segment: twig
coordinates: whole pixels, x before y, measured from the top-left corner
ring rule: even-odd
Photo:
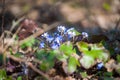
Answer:
[[[33,61],[39,64],[43,63],[41,61],[37,59],[33,59]]]
[[[8,54],[7,53],[7,57],[10,58],[15,61],[19,62],[19,63],[27,61],[25,59],[16,57],[12,55]]]
[[[9,54],[8,57],[11,59],[20,63],[22,62],[27,64],[30,68],[36,72],[44,77],[48,80],[52,80],[49,76],[38,69],[30,62],[28,62],[26,63],[26,59],[22,59]]]
[[[4,36],[4,34],[7,34],[13,35],[10,31],[6,30],[4,30],[4,33],[3,32],[0,38],[0,44],[1,46],[1,42]]]
[[[6,54],[5,53],[5,52],[8,48],[10,45],[11,44],[7,44],[3,49],[2,53]],[[22,25],[17,29],[17,30],[13,36],[12,39],[14,40],[16,35],[19,31],[20,30]],[[13,43],[14,43],[14,42],[13,41]],[[16,43],[16,45],[17,45],[17,44]]]
[[[41,71],[35,67],[34,67],[32,63],[28,63],[28,66],[33,70],[44,77],[48,80],[52,80],[49,76],[45,74]]]
[[[11,33],[15,27],[26,17],[23,17],[19,19],[14,23],[13,23],[11,28],[10,31]],[[4,34],[3,32],[0,38],[0,42],[3,38],[4,36]],[[18,28],[15,34],[19,31]]]
[[[12,26],[10,30],[12,32],[15,27],[24,19],[25,19],[25,17],[21,17],[21,18],[14,22],[13,22]]]
[[[115,31],[116,29],[117,31],[120,23],[120,17],[119,19],[116,23],[115,27]]]

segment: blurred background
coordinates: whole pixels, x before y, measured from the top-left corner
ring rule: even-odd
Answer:
[[[119,20],[120,16],[120,0],[5,0],[5,4],[4,21],[4,29],[5,29],[9,30],[11,26],[13,21],[18,19],[24,16],[37,22],[39,26],[40,27],[44,25],[48,25],[48,26],[55,23],[56,22],[58,22],[58,25],[64,25],[69,27],[73,27],[77,28],[78,31],[85,31],[92,34],[98,34],[103,32],[107,30],[114,29],[118,20]],[[0,27],[2,24],[2,9],[3,5],[2,1],[4,0],[0,0]],[[1,34],[1,30],[0,28],[0,32]],[[120,26],[119,27],[120,29]]]

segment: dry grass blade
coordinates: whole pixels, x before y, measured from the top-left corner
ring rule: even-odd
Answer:
[[[56,27],[56,25],[60,22],[57,22],[49,26],[44,30],[41,30],[28,37],[23,40],[20,41],[19,44],[20,45],[27,41],[28,40],[32,39],[30,38],[35,38],[39,36],[43,33],[52,29]]]
[[[16,26],[26,17],[23,17],[21,18],[15,22],[13,24],[9,32],[10,34]],[[4,32],[3,32],[0,38],[0,46],[1,44],[2,40],[4,36],[4,33],[6,33],[6,31]],[[20,29],[20,27],[19,27],[14,35],[15,36],[16,32],[17,34]],[[9,31],[7,31],[7,32],[8,32]]]

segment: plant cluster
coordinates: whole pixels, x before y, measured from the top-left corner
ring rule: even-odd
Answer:
[[[40,35],[41,36],[35,37],[31,37],[26,40],[20,44],[14,47],[20,47],[15,52],[13,46],[8,47],[8,51],[9,50],[6,58],[7,65],[5,69],[1,69],[0,71],[1,75],[0,74],[0,79],[11,80],[12,80],[14,76],[14,79],[21,80],[24,78],[26,79],[30,79],[34,77],[35,76],[37,80],[38,79],[43,79],[39,76],[37,76],[36,77],[37,73],[48,79],[49,79],[48,75],[47,75],[50,70],[54,69],[57,72],[53,72],[54,76],[58,74],[58,72],[65,73],[61,75],[66,76],[64,75],[69,76],[75,74],[81,75],[79,76],[81,77],[76,77],[76,79],[93,78],[93,79],[100,76],[103,76],[108,79],[108,77],[111,77],[112,79],[113,73],[109,70],[108,66],[110,66],[108,63],[111,57],[113,49],[113,47],[108,46],[108,42],[103,39],[100,42],[96,43],[91,43],[90,40],[91,39],[87,32],[79,32],[74,28],[66,28],[66,26],[59,25],[54,32],[45,32]],[[20,41],[21,41],[21,35],[18,34],[17,38],[14,39],[14,45]],[[118,75],[120,73],[120,69],[118,66],[119,64],[111,64],[115,66],[114,68],[117,72]],[[26,23],[35,25],[35,23],[31,21],[26,22],[26,19],[23,27],[27,30]],[[118,53],[117,56],[115,58],[117,59],[118,63],[120,62],[120,56]],[[5,55],[0,55],[1,62],[0,62],[2,65],[3,56]],[[93,75],[91,74],[95,73],[95,75],[90,77],[90,78],[88,76],[89,74]],[[22,39],[24,39],[26,37],[23,35]],[[35,74],[31,74],[34,71]],[[13,73],[17,73],[15,74],[13,76]],[[115,51],[117,48],[114,49]],[[104,72],[104,74],[101,73]],[[57,65],[60,64],[62,65]],[[11,76],[6,76],[9,75]],[[27,77],[30,76],[32,77]],[[6,73],[5,71],[6,69]]]

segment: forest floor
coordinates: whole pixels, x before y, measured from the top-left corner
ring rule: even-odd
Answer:
[[[120,78],[120,20],[120,0],[112,1],[107,0],[103,1],[99,0],[98,1],[94,0],[88,1],[90,0],[65,0],[67,1],[62,0],[56,1],[58,0],[27,0],[23,1],[17,0],[9,1],[11,0],[2,0],[0,3],[0,43],[0,79],[3,80],[45,80],[49,79],[54,80],[119,80]],[[2,2],[5,1],[5,4]]]

